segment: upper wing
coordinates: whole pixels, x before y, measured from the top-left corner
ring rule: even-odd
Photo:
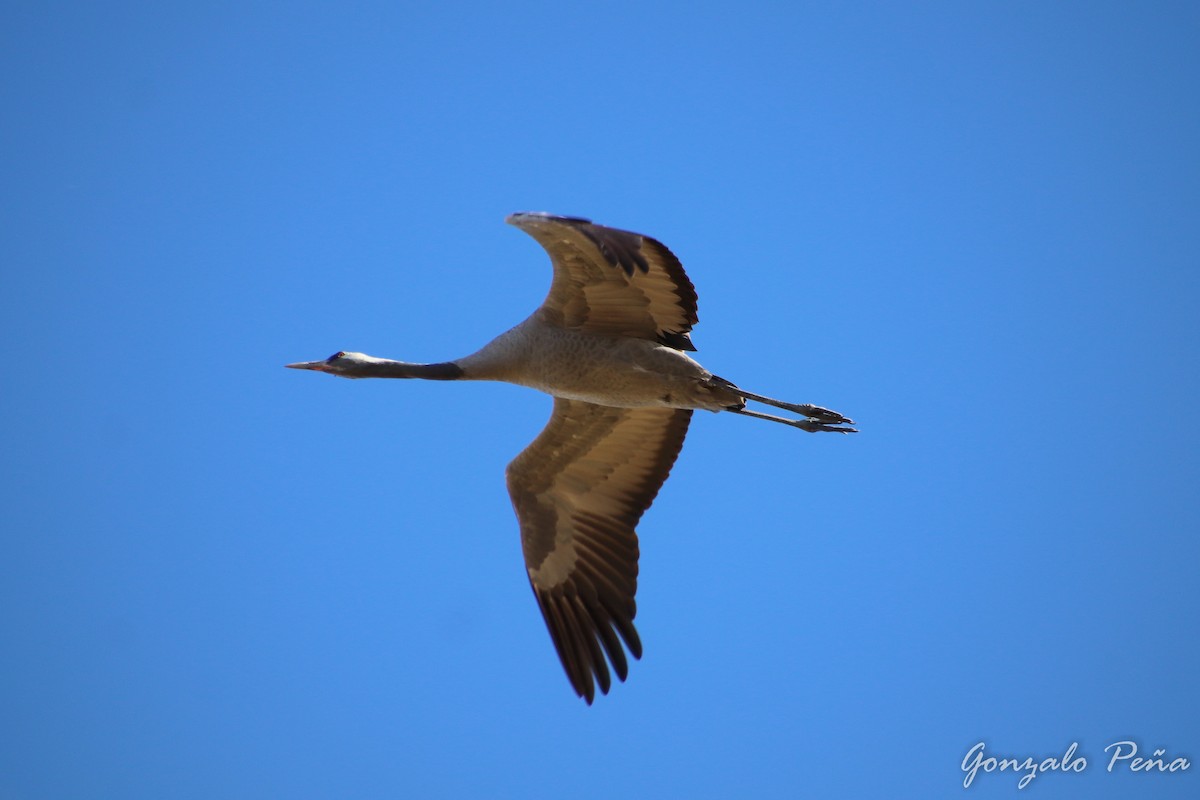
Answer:
[[[507,221],[532,235],[551,256],[554,273],[550,291],[539,312],[545,321],[565,327],[603,334],[655,340],[680,350],[695,350],[687,333],[697,321],[697,295],[679,260],[660,242],[639,234],[597,225],[582,218],[523,212],[508,216]]]
[[[635,526],[665,480],[681,448],[691,417],[691,410],[651,407],[626,410],[556,397],[548,427],[507,467],[507,485],[520,525],[524,556],[531,584],[555,646],[574,690],[590,704],[594,700],[594,679],[606,694],[611,684],[605,653],[621,681],[627,677],[627,662],[617,632],[634,658],[641,657],[641,643],[633,623],[639,552]]]

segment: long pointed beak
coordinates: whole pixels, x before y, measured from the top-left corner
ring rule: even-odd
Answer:
[[[301,362],[291,363],[284,365],[286,368],[311,370],[320,371],[325,371],[326,362],[322,361],[311,361],[307,362]]]

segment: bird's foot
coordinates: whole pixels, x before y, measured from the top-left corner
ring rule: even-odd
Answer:
[[[852,420],[835,411],[809,404],[786,404],[783,408],[805,416],[808,422],[814,422],[831,425],[848,424],[854,424]]]
[[[834,432],[846,434],[859,432],[854,428],[849,426],[853,421],[825,409],[816,408],[816,410],[830,415],[837,419],[831,419],[827,417],[820,417],[813,415],[800,420],[796,420],[791,423],[796,427],[809,432]]]

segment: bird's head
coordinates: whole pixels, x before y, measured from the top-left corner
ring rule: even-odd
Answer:
[[[312,370],[349,378],[365,377],[361,373],[366,368],[373,364],[377,364],[380,360],[362,353],[339,351],[326,359],[315,361],[290,363],[285,365],[287,368]]]

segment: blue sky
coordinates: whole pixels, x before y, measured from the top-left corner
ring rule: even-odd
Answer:
[[[1190,3],[583,4],[7,3],[0,26],[0,332],[4,341],[0,586],[0,796],[5,798],[794,797],[1196,797],[1200,767],[1171,775],[1106,772],[1105,746],[1121,740],[1200,760],[1198,379],[1200,220],[1200,11]],[[671,479],[643,521],[638,625],[647,651],[626,682],[589,709],[569,691],[526,581],[502,469],[545,424],[549,398],[504,385],[338,381],[281,367],[346,349],[419,362],[463,356],[524,317],[544,297],[550,270],[537,244],[501,220],[522,208],[580,215],[656,236],[679,254],[700,294],[699,359],[754,392],[836,408],[860,421],[858,437],[813,436],[729,415],[698,415]],[[1019,794],[1016,774],[981,774],[964,790],[961,761],[978,740],[994,755],[1056,757],[1077,741],[1086,771],[1043,775]]]

